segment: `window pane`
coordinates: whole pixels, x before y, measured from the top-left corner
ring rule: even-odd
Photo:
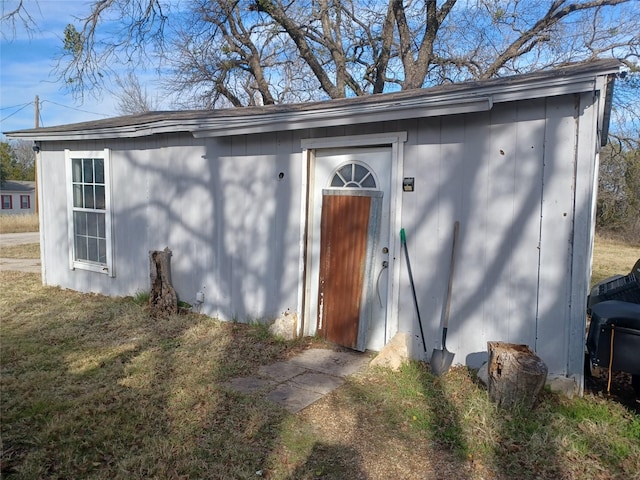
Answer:
[[[106,240],[102,239],[98,239],[98,262],[102,263],[106,263]]]
[[[91,209],[95,208],[94,199],[94,190],[92,185],[85,185],[84,188],[84,208],[91,208]]]
[[[105,184],[104,183],[104,160],[102,159],[94,159],[95,175],[95,183]]]
[[[84,182],[85,183],[93,183],[93,177],[94,179],[93,172],[93,160],[91,159],[83,159]]]
[[[78,182],[76,183],[82,182],[82,160],[80,159],[73,159],[72,162],[72,168],[73,182]]]
[[[75,240],[76,260],[87,260],[87,252],[86,237],[78,235],[76,235]]]
[[[98,213],[97,215],[96,213],[97,221],[97,226],[98,230],[97,232],[97,236],[104,239],[104,238],[106,238],[105,230],[106,232],[105,225],[105,218],[106,218],[105,214],[102,214]]]
[[[95,208],[98,209],[104,210],[106,208],[105,199],[105,190],[104,186],[100,186],[96,185],[95,188],[95,202],[96,200]]]
[[[92,236],[98,236],[98,229],[97,214],[93,213],[86,213],[87,221],[87,235]]]
[[[98,260],[98,239],[89,237],[88,239],[87,237],[87,244],[88,248],[87,253],[87,258],[85,258],[89,261],[97,262]]]
[[[368,171],[366,168],[361,165],[357,164],[354,164],[354,169],[355,171],[353,180],[357,182],[361,182],[363,178],[367,175]]]
[[[351,181],[353,179],[352,170],[352,165],[350,164],[342,167],[338,172],[347,182]]]
[[[74,207],[79,208],[84,208],[82,190],[82,186],[74,183],[73,188],[73,201]]]
[[[86,213],[82,212],[74,212],[74,229],[77,235],[87,235],[87,224]]]
[[[333,178],[331,184],[332,187],[342,187],[344,186],[344,182],[337,173]]]
[[[366,176],[362,182],[362,187],[367,188],[376,188],[376,184],[373,175],[369,174],[370,175]]]

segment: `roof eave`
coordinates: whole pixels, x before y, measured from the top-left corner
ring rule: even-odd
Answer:
[[[327,110],[278,114],[266,118],[244,117],[236,119],[217,119],[201,125],[191,130],[191,134],[196,138],[246,134],[265,133],[280,131],[327,127],[345,124],[358,124],[447,115],[485,111],[491,110],[493,104],[490,97],[480,97],[444,102],[432,102],[421,105],[408,105],[398,104],[391,106],[386,104],[376,105],[361,105],[358,109],[351,107],[331,110],[329,116]]]
[[[46,141],[89,140],[119,138],[132,138],[171,133],[187,133],[197,138],[213,137],[336,126],[344,123],[355,124],[449,115],[491,110],[496,103],[569,94],[597,90],[602,84],[601,79],[618,72],[618,66],[611,67],[565,75],[511,82],[509,78],[486,85],[471,85],[467,88],[434,94],[419,95],[406,98],[376,96],[367,101],[350,104],[324,104],[306,109],[304,105],[298,110],[268,113],[225,116],[215,115],[189,119],[168,119],[130,125],[90,128],[68,131],[59,130],[43,131],[37,129],[7,133],[7,137]]]
[[[257,133],[265,133],[282,130],[294,130],[332,126],[346,122],[353,124],[450,115],[491,110],[496,103],[562,95],[595,90],[597,76],[593,74],[568,79],[560,78],[526,84],[487,87],[479,87],[461,92],[390,102],[381,101],[377,103],[332,109],[329,117],[326,109],[310,111],[260,116],[245,116],[233,118],[218,118],[200,123],[198,127],[190,131],[195,138]]]

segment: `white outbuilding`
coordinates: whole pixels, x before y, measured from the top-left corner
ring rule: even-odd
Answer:
[[[454,222],[460,223],[455,273],[452,284],[447,349],[455,353],[454,362],[476,367],[486,360],[487,340],[528,344],[547,364],[550,375],[572,378],[581,392],[584,358],[586,304],[591,266],[599,149],[606,141],[613,81],[620,64],[614,60],[599,60],[531,74],[424,89],[314,103],[203,111],[154,112],[70,125],[9,132],[6,136],[36,141],[43,283],[81,291],[121,296],[149,290],[149,250],[171,249],[171,280],[180,299],[199,306],[201,312],[224,320],[253,321],[295,314],[300,335],[320,334],[335,343],[356,349],[380,350],[398,332],[409,333],[411,357],[428,360],[434,348],[440,348],[442,323],[449,277]],[[425,341],[423,346],[399,232],[405,231]]]

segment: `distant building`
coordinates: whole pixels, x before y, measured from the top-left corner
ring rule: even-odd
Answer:
[[[0,209],[0,214],[30,214],[35,212],[35,194],[36,184],[32,181],[24,181],[6,180],[0,187],[1,202]]]

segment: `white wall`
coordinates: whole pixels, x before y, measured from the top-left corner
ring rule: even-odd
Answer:
[[[476,367],[486,360],[487,341],[495,340],[528,344],[543,358],[552,374],[581,376],[586,314],[585,310],[590,262],[590,222],[596,143],[594,132],[595,120],[592,94],[585,94],[581,97],[556,97],[494,106],[492,112],[420,121],[410,132],[404,156],[405,176],[416,177],[415,193],[403,193],[403,225],[406,230],[427,345],[427,355],[423,354],[405,269],[401,272],[400,330],[413,332],[413,351],[416,356],[429,358],[433,348],[441,348],[441,322],[446,293],[454,221],[459,220],[461,225],[454,281],[447,348],[455,354],[454,362]],[[576,173],[581,179],[580,192],[576,193]]]
[[[45,279],[47,284],[113,295],[127,295],[149,290],[149,250],[172,249],[172,280],[180,299],[192,303],[198,290],[205,293],[203,313],[241,321],[274,317],[297,307],[297,280],[298,276],[300,181],[299,155],[291,152],[291,134],[280,135],[194,140],[186,136],[172,138],[160,137],[150,140],[68,143],[55,145],[56,152],[42,151],[42,176],[48,179],[42,193],[48,199],[43,209],[45,244]],[[115,277],[79,270],[69,271],[63,149],[92,150],[111,148],[113,228],[115,241]]]
[[[204,313],[227,319],[247,320],[274,317],[298,307],[299,250],[303,164],[300,140],[317,137],[406,131],[409,137],[404,147],[404,177],[415,177],[415,192],[402,194],[402,225],[405,229],[428,349],[424,355],[402,253],[390,261],[401,262],[399,281],[398,329],[411,333],[413,356],[428,359],[433,348],[440,348],[440,327],[448,277],[453,225],[456,219],[461,225],[447,348],[456,354],[454,362],[478,367],[486,358],[486,341],[498,340],[528,344],[538,352],[554,374],[581,375],[590,255],[591,212],[596,150],[594,100],[591,93],[494,105],[491,112],[445,117],[248,136],[194,139],[187,135],[156,136],[145,139],[70,143],[43,143],[41,152],[42,204],[45,280],[47,284],[114,295],[132,295],[138,290],[148,290],[148,251],[168,247],[173,251],[172,265],[173,283],[181,299],[192,303],[198,290],[205,293]],[[111,147],[115,246],[115,277],[77,270],[69,271],[63,149],[90,150]]]

